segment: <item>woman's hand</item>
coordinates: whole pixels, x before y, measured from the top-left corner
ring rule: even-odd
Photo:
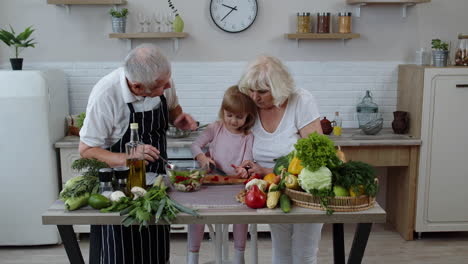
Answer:
[[[212,159],[207,157],[206,155],[201,153],[202,154],[198,154],[195,158],[196,159],[200,166],[200,168],[206,168],[208,170],[210,167],[210,163],[214,165],[215,165],[215,163]]]

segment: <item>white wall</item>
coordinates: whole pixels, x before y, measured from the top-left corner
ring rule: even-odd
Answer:
[[[228,34],[216,28],[209,16],[209,0],[173,0],[185,22],[190,37],[181,41],[181,48],[177,54],[172,53],[171,41],[161,40],[153,42],[162,46],[168,55],[175,61],[241,61],[250,60],[259,53],[268,53],[287,60],[324,61],[409,61],[413,59],[414,53],[420,46],[429,47],[430,40],[435,37],[454,41],[458,32],[466,31],[467,21],[468,0],[433,0],[429,3],[420,4],[408,9],[408,17],[403,20],[399,6],[363,6],[361,18],[354,18],[354,31],[361,34],[361,38],[348,41],[344,47],[342,41],[302,41],[297,49],[294,41],[285,39],[284,34],[295,30],[295,13],[299,11],[329,11],[334,13],[344,10],[354,11],[353,6],[346,5],[344,0],[259,0],[259,14],[253,26],[246,31],[238,34]],[[43,62],[58,61],[120,61],[127,52],[125,41],[107,38],[111,28],[110,18],[107,13],[111,6],[72,6],[70,15],[66,13],[63,7],[46,4],[47,0],[0,0],[0,27],[10,24],[18,30],[30,25],[36,28],[35,36],[39,44],[37,48],[24,51],[23,55],[28,62],[35,61]],[[148,15],[160,10],[168,10],[167,0],[128,0],[129,15],[128,32],[138,31],[137,15],[140,11]],[[6,61],[11,55],[10,50],[0,45],[0,61]]]
[[[329,11],[334,13],[345,10],[354,12],[354,8],[345,4],[345,0],[259,0],[259,15],[253,26],[246,31],[238,34],[230,34],[217,29],[209,17],[209,0],[172,0],[184,19],[189,37],[180,41],[180,50],[175,54],[172,49],[172,42],[167,40],[150,41],[162,47],[173,63],[173,73],[181,103],[185,110],[203,122],[209,122],[215,119],[223,91],[229,86],[237,82],[246,63],[260,53],[266,53],[282,58],[288,65],[299,87],[307,88],[318,98],[321,114],[330,117],[338,110],[344,118],[344,127],[356,127],[355,106],[366,90],[372,90],[376,101],[384,114],[385,126],[389,126],[396,106],[397,64],[412,62],[416,51],[421,47],[429,48],[431,38],[455,41],[458,32],[468,33],[466,13],[468,6],[468,0],[436,0],[408,8],[408,18],[402,19],[399,6],[363,6],[361,18],[354,18],[353,30],[363,36],[359,39],[348,40],[344,45],[342,41],[301,41],[298,48],[295,41],[285,39],[284,34],[295,30],[295,11]],[[126,41],[107,38],[111,28],[108,6],[72,6],[69,15],[62,6],[46,5],[47,0],[0,0],[0,27],[11,24],[17,31],[33,24],[37,31],[33,34],[39,44],[35,49],[27,49],[21,54],[25,59],[25,69],[58,68],[64,70],[68,76],[70,103],[70,112],[74,114],[84,111],[89,93],[97,80],[118,66],[127,52]],[[168,10],[166,0],[127,0],[130,11],[127,32],[135,32],[139,29],[135,16],[140,12],[150,15],[159,10]],[[12,56],[10,50],[0,43],[0,68],[9,68],[8,58]],[[135,41],[134,46],[142,42]]]

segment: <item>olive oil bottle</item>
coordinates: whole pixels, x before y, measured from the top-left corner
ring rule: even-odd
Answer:
[[[138,131],[138,123],[130,123],[131,132],[130,141],[125,144],[126,152],[126,165],[129,169],[128,181],[127,182],[128,193],[130,193],[131,189],[136,186],[139,187],[146,188],[146,172],[144,154],[144,144],[139,140]]]

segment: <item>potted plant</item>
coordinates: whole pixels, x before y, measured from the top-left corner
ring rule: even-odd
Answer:
[[[125,33],[126,25],[126,20],[128,13],[128,9],[126,8],[120,9],[122,10],[112,8],[109,12],[112,18],[112,28],[114,33]]]
[[[11,31],[3,30],[5,29],[0,29],[0,39],[8,46],[13,46],[15,50],[15,58],[10,58],[11,65],[13,70],[22,70],[23,58],[19,58],[19,54],[24,48],[31,47],[35,47],[36,42],[33,43],[34,39],[30,38],[32,33],[35,31],[32,26],[28,27],[22,32],[17,35],[11,25],[10,26]]]
[[[444,42],[439,39],[433,39],[431,43],[432,45],[432,51],[433,63],[435,67],[445,67],[447,66],[447,62],[449,50],[449,46],[447,42]]]

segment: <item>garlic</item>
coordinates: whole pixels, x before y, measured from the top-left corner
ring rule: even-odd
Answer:
[[[126,197],[126,195],[121,191],[115,191],[110,194],[110,200],[113,202],[118,202],[122,197]]]
[[[136,187],[138,186],[131,188],[131,192],[134,196],[134,200],[139,199],[137,198],[142,197],[146,194],[146,190],[140,187]]]

